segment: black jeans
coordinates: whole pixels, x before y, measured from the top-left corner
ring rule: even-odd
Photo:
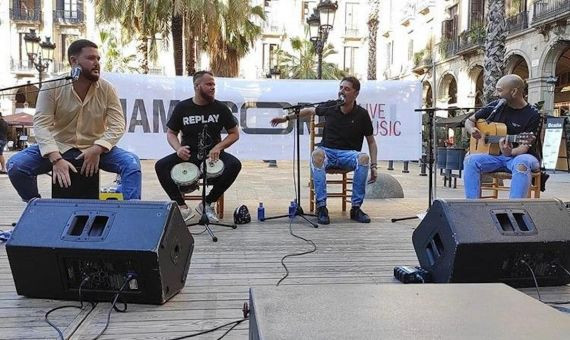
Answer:
[[[206,202],[211,203],[216,202],[233,183],[237,177],[241,169],[241,163],[237,158],[230,154],[225,152],[220,152],[220,159],[224,165],[224,170],[220,176],[208,179],[208,185],[214,185],[206,197]],[[185,161],[178,157],[175,152],[157,161],[155,165],[155,170],[161,185],[171,200],[175,201],[180,205],[184,205],[185,202],[177,184],[171,178],[171,171],[174,166]],[[190,158],[190,162],[201,168],[199,160],[195,156]]]

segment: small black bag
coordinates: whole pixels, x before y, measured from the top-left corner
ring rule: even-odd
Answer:
[[[234,214],[234,223],[237,224],[245,224],[251,222],[251,216],[248,209],[246,205],[242,205],[235,209]]]

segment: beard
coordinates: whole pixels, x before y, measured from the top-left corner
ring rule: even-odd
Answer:
[[[211,103],[215,100],[214,95],[212,95],[209,93],[203,90],[201,86],[199,89],[199,92],[200,96],[210,103]]]
[[[98,81],[100,77],[100,73],[94,74],[93,71],[87,72],[82,74],[86,77],[86,79],[92,82],[94,82]]]

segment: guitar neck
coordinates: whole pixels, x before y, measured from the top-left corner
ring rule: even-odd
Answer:
[[[508,142],[513,143],[517,142],[518,136],[519,135],[507,135],[503,136],[493,135],[488,135],[490,136],[485,136],[485,144],[495,144],[499,143],[502,138],[505,138]]]

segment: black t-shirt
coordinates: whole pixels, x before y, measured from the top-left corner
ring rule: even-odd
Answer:
[[[209,136],[205,142],[208,147],[208,151],[214,146],[221,141],[221,132],[224,128],[228,130],[233,128],[238,125],[236,120],[227,106],[216,100],[206,105],[196,105],[191,98],[180,102],[176,105],[170,118],[167,123],[167,127],[174,131],[182,131],[182,145],[189,146],[192,152],[198,152],[199,137],[203,130],[204,124],[207,124],[207,134]]]
[[[2,118],[0,118],[0,140],[7,140],[8,127],[8,123]]]
[[[520,109],[515,109],[505,104],[492,118],[491,121],[507,124],[507,134],[512,135],[516,135],[525,132],[532,132],[538,138],[538,131],[540,120],[540,115],[537,109],[528,104],[526,106]],[[485,107],[475,113],[475,119],[486,119],[492,112],[498,101],[495,101],[490,103]],[[539,159],[535,141],[530,148],[528,153],[532,154]]]
[[[364,137],[373,135],[373,126],[368,112],[360,106],[355,104],[352,111],[345,114],[340,110],[340,106],[336,105],[336,101],[331,101],[316,107],[316,115],[325,117],[325,125],[321,145],[325,147],[344,150],[352,150],[361,151]]]

